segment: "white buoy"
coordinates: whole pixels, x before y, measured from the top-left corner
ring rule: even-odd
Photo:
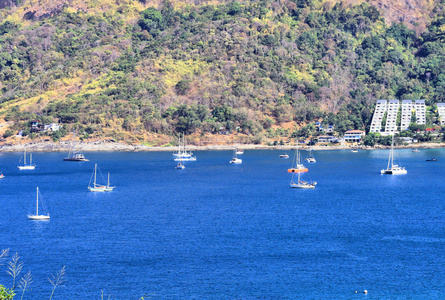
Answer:
[[[366,294],[369,292],[366,290],[365,289],[363,293]]]

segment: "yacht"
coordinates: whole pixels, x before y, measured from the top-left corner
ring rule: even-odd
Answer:
[[[394,164],[394,134],[392,137],[392,141],[390,153],[388,163],[387,169],[385,169],[381,170],[381,174],[396,175],[400,175],[407,174],[407,170],[403,167],[397,166],[399,165]]]

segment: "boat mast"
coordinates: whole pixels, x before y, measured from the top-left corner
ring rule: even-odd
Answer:
[[[38,199],[39,189],[37,186],[37,194],[36,209],[36,215],[38,215]]]
[[[95,188],[96,186],[96,174],[97,164],[95,164],[94,177],[94,183],[93,184]]]
[[[107,188],[110,184],[109,179],[110,178],[110,174],[108,171],[108,175]]]
[[[30,165],[32,165],[32,152],[30,155]]]
[[[74,156],[75,152],[75,129],[73,132],[73,143],[72,152],[72,156]]]
[[[24,165],[26,165],[26,149],[25,147],[24,154]]]

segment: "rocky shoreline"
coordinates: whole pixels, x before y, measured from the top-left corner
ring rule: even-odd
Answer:
[[[163,147],[152,147],[144,145],[131,145],[114,142],[95,141],[91,142],[76,142],[76,150],[88,152],[101,151],[125,151],[129,152],[152,151],[174,151],[178,148],[173,146]],[[20,144],[0,144],[0,152],[22,152],[26,146],[27,151],[40,152],[51,152],[70,151],[72,146],[72,142],[65,142],[32,142]],[[275,146],[248,144],[242,144],[237,147],[247,150],[290,150],[295,149],[295,145]],[[192,151],[205,150],[233,150],[234,146],[232,145],[212,145],[202,146],[188,145],[187,149]],[[445,143],[420,143],[411,145],[394,147],[401,149],[409,149],[416,148],[420,149],[433,148],[445,148]],[[310,148],[315,151],[320,150],[340,150],[357,148],[352,146],[337,146],[317,145],[315,146],[301,146],[300,149],[307,150]],[[383,146],[379,145],[374,147],[368,147],[362,146],[357,149],[368,150],[387,149],[391,147],[387,146]]]

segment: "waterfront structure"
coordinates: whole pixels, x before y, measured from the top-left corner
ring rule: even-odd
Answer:
[[[344,137],[345,142],[361,142],[363,138],[365,135],[365,131],[359,130],[349,130],[345,132]]]
[[[382,123],[383,118],[387,108],[387,101],[385,100],[377,100],[376,106],[371,125],[370,131],[373,132],[379,132],[381,131]]]
[[[400,129],[401,131],[408,130],[409,126],[411,122],[412,111],[413,109],[413,104],[411,100],[402,100],[401,115],[401,124]]]
[[[439,118],[440,124],[442,127],[445,123],[445,103],[437,103]]]
[[[329,143],[334,142],[338,139],[336,137],[327,135],[321,135],[323,136],[318,136],[318,143]]]

